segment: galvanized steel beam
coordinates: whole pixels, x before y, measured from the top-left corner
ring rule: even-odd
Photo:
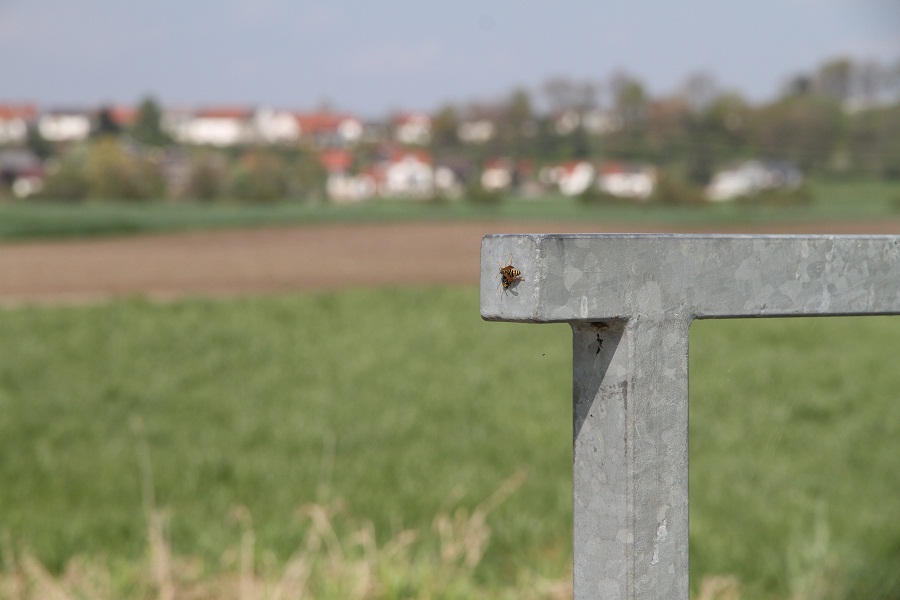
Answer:
[[[809,236],[616,234],[550,235],[485,235],[481,253],[481,314],[485,320],[570,324],[573,330],[574,598],[688,600],[688,329],[693,319],[714,318],[900,314],[900,236]],[[522,276],[503,287],[499,267],[511,264]]]

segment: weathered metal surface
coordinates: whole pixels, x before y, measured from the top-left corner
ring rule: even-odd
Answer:
[[[589,235],[496,235],[483,238],[481,261],[481,314],[487,320],[570,323],[573,330],[574,598],[688,600],[688,329],[694,318],[900,314],[900,236]],[[504,290],[500,284],[499,267],[510,262],[526,278]]]
[[[579,235],[487,235],[482,240],[481,315],[489,320],[545,322],[567,322],[677,314],[690,318],[755,316],[764,317],[783,316],[900,313],[900,236],[815,236],[591,234]],[[497,293],[497,260],[506,263],[510,258],[527,279],[508,294]]]

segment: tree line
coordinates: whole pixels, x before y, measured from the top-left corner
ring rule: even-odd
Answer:
[[[814,73],[797,75],[786,83],[781,94],[772,101],[754,105],[737,92],[721,88],[710,74],[698,74],[687,78],[677,92],[665,97],[651,97],[642,81],[621,71],[600,82],[556,78],[548,81],[535,93],[521,88],[499,102],[444,106],[435,116],[433,144],[437,155],[472,154],[456,135],[459,123],[486,114],[497,123],[497,134],[478,149],[480,157],[498,156],[525,157],[544,162],[583,159],[634,161],[651,163],[674,172],[693,183],[706,184],[715,170],[736,160],[755,159],[790,161],[810,175],[900,178],[900,61],[890,66],[873,61],[858,62],[845,58],[824,62]],[[535,100],[543,101],[543,113],[537,109]],[[600,120],[593,127],[589,119]]]
[[[671,95],[653,97],[638,78],[620,71],[601,81],[552,78],[536,89],[517,88],[498,100],[447,103],[431,114],[431,136],[425,147],[437,163],[450,166],[471,189],[486,161],[498,158],[540,166],[575,160],[636,162],[655,165],[672,179],[688,185],[704,186],[718,169],[743,159],[788,160],[808,175],[828,177],[900,178],[900,65],[838,58],[790,79],[775,100],[753,104],[736,91],[724,89],[708,74],[692,75]],[[110,113],[100,110],[91,138],[84,143],[50,144],[31,131],[28,145],[47,165],[42,195],[49,198],[77,200],[89,198],[142,199],[167,197],[212,200],[227,198],[249,201],[306,200],[324,198],[326,172],[319,158],[323,148],[308,142],[287,146],[253,144],[229,149],[177,145],[162,127],[162,109],[152,98],[141,103],[135,120],[128,128],[117,124]],[[391,139],[389,128],[381,127],[379,136],[366,136],[351,148],[358,169],[376,162]]]

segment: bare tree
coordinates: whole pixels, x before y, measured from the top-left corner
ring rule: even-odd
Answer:
[[[813,87],[815,91],[838,102],[844,102],[850,99],[853,93],[853,79],[854,65],[851,59],[845,57],[832,60],[822,65],[818,70],[813,81]]]
[[[698,113],[707,110],[720,93],[720,88],[714,76],[707,72],[698,72],[690,75],[683,82],[679,95],[685,102],[691,110]]]

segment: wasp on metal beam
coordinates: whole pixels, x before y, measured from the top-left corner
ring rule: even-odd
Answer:
[[[525,279],[520,270],[512,266],[512,256],[511,254],[507,265],[503,266],[498,260],[499,271],[499,275],[501,278],[501,293],[507,290],[511,287],[515,287],[519,281],[524,281]]]

